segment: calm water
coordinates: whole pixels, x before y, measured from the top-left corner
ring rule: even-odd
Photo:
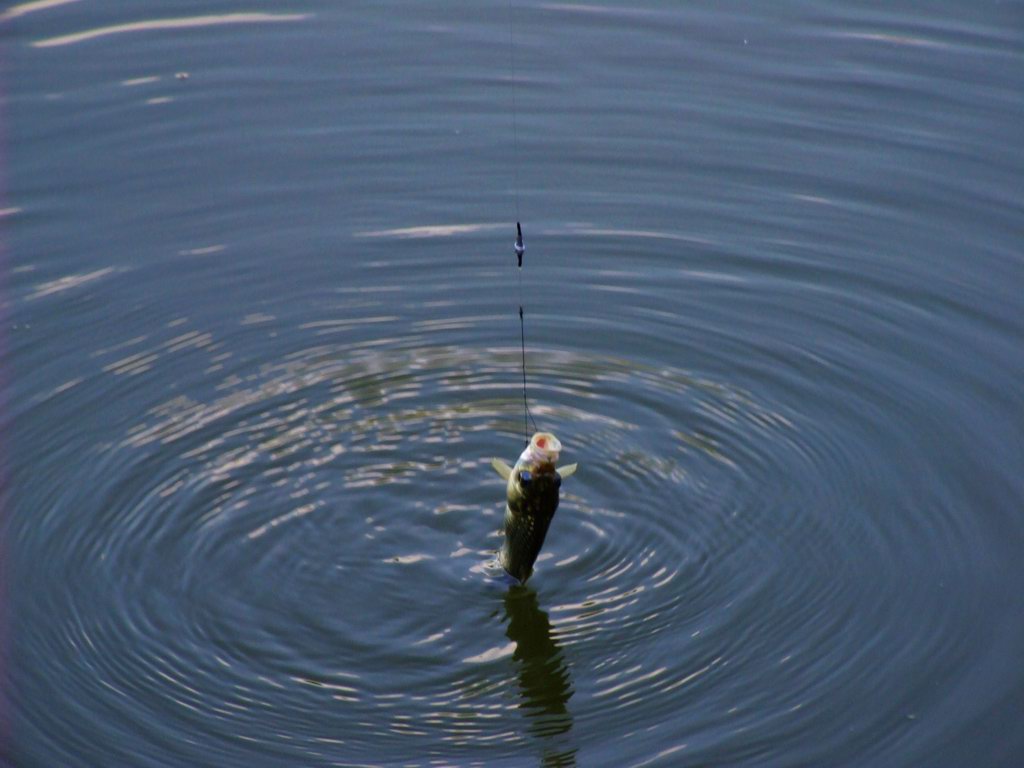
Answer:
[[[4,87],[4,465],[5,662],[0,669],[1,760],[19,768],[78,766],[578,765],[583,766],[1007,766],[1024,764],[1024,204],[1024,6],[1019,2],[515,3],[520,201],[528,248],[523,278],[533,413],[582,468],[570,482],[529,587],[510,589],[488,573],[505,501],[488,459],[514,460],[521,447],[508,9],[504,3],[146,1],[53,0],[10,8],[0,22]]]

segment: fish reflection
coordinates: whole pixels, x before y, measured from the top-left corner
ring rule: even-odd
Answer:
[[[518,678],[520,697],[520,707],[528,717],[528,730],[539,742],[543,750],[541,761],[542,766],[574,766],[577,749],[567,738],[574,722],[566,704],[573,695],[571,676],[561,648],[552,634],[552,627],[546,612],[540,609],[535,590],[521,585],[509,587],[504,600],[507,625],[506,635],[517,646],[512,657],[518,664]]]

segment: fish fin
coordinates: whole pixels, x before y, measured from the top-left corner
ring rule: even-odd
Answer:
[[[491,465],[502,478],[507,481],[512,473],[512,467],[500,459],[495,458],[491,460]]]
[[[577,471],[578,467],[577,462],[572,464],[557,468],[557,472],[563,479],[569,477]]]

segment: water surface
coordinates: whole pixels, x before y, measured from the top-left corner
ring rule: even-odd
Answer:
[[[80,1],[17,4],[3,13],[5,173],[4,520],[6,660],[1,673],[6,760],[15,766],[690,765],[1009,766],[1024,761],[1024,638],[1022,162],[1024,11],[1019,3],[746,3],[514,3],[518,163],[513,149],[508,7],[501,3],[137,3]],[[523,278],[532,413],[582,469],[568,482],[534,579],[511,589],[490,571],[505,501],[489,458],[514,459],[522,447],[517,282],[513,249],[517,181],[528,250]]]

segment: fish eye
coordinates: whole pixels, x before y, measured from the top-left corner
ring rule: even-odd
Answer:
[[[529,485],[532,480],[532,474],[528,471],[522,471],[519,475],[519,481],[521,485]]]

